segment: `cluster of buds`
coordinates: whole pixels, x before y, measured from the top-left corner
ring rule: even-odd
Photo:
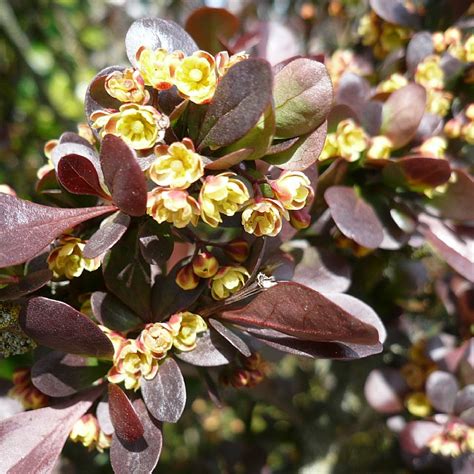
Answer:
[[[335,132],[328,134],[326,140],[324,147],[319,159],[324,160],[337,157],[341,157],[350,162],[358,161],[367,149],[369,145],[369,139],[362,127],[356,124],[353,119],[347,119],[340,122],[339,123]]]
[[[261,383],[267,376],[270,370],[269,364],[265,361],[259,353],[255,352],[249,357],[240,356],[240,364],[226,367],[221,373],[218,380],[225,386],[231,386],[235,388],[251,388]]]
[[[445,426],[442,432],[436,435],[428,441],[427,445],[432,453],[446,457],[456,458],[463,454],[472,453],[474,452],[474,428],[472,428],[460,420],[450,420]]]
[[[36,347],[36,343],[24,333],[19,324],[20,306],[6,302],[0,302],[0,356],[7,358],[13,355],[17,355],[27,353]]]
[[[460,139],[471,145],[474,145],[474,104],[470,103],[465,109],[464,112],[449,120],[445,125],[444,132],[447,137],[451,139]]]
[[[439,54],[446,52],[460,61],[467,62],[474,62],[474,35],[470,34],[463,39],[462,33],[460,29],[455,27],[452,27],[443,32],[436,32],[432,34],[432,40],[435,51]]]
[[[93,414],[88,413],[82,416],[74,425],[69,436],[70,440],[77,443],[81,443],[85,447],[91,450],[95,449],[101,453],[106,449],[110,448],[112,439],[112,436],[104,433],[101,429],[97,419]]]
[[[147,380],[153,379],[158,371],[160,362],[165,359],[172,347],[181,352],[186,352],[195,349],[198,335],[207,329],[207,325],[201,316],[188,312],[182,312],[173,315],[167,322],[147,324],[136,339],[129,339],[102,326],[102,328],[112,342],[114,349],[113,365],[107,376],[109,383],[124,383],[125,388],[129,390],[138,390],[140,386],[140,381],[142,377]]]
[[[377,16],[375,12],[371,11],[363,16],[360,20],[358,28],[358,33],[361,38],[364,45],[372,47],[375,57],[379,59],[383,59],[391,52],[404,46],[408,41],[410,37],[410,30],[397,25],[386,22]]]
[[[85,258],[82,253],[85,246],[86,242],[79,238],[69,235],[65,235],[58,239],[57,245],[50,253],[47,260],[48,265],[55,278],[60,278],[64,276],[68,279],[78,277],[82,274],[84,270],[89,271],[95,271],[100,267],[101,261],[99,257],[92,259]]]
[[[36,409],[44,407],[49,404],[49,397],[38,390],[33,384],[31,380],[31,373],[29,368],[17,368],[14,372],[12,378],[13,387],[9,391],[8,395],[21,403],[26,410],[31,409]]]

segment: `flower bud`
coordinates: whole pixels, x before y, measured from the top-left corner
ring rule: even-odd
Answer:
[[[192,264],[193,270],[196,275],[202,278],[209,278],[214,276],[217,272],[219,268],[219,263],[212,253],[205,250],[200,250],[194,258],[193,257]]]
[[[225,266],[220,268],[216,275],[212,278],[211,287],[211,295],[216,300],[221,300],[226,298],[240,290],[244,285],[250,275],[244,267],[240,266]]]
[[[412,415],[420,417],[426,417],[430,415],[432,409],[430,402],[425,393],[421,392],[412,392],[405,400],[405,405],[407,409]]]
[[[454,118],[452,119],[451,119],[445,124],[444,128],[444,132],[447,137],[451,139],[455,139],[460,138],[462,125],[460,121]]]
[[[471,122],[463,126],[461,132],[462,137],[466,142],[470,144],[474,144],[474,121],[471,121]]]
[[[144,81],[139,72],[139,71],[132,68],[128,68],[123,71],[114,71],[107,76],[105,82],[104,86],[108,94],[121,102],[144,104],[148,102],[150,97],[149,93],[145,88]]]
[[[306,229],[310,226],[311,222],[311,216],[307,210],[301,209],[302,210],[290,211],[290,223],[295,229],[300,230]]]
[[[276,236],[281,230],[283,221],[283,217],[289,221],[289,216],[288,211],[284,208],[280,202],[273,199],[264,198],[257,201],[252,202],[242,211],[242,223],[246,232],[257,236],[258,237],[265,235],[272,236]]]
[[[465,111],[465,115],[470,121],[474,121],[474,103],[470,104],[469,105]],[[474,39],[474,35],[472,38]]]
[[[432,89],[427,89],[427,97],[426,110],[432,114],[436,114],[443,117],[449,113],[453,96],[451,93],[442,90]]]
[[[296,171],[284,171],[277,180],[271,182],[271,186],[276,196],[286,210],[298,210],[303,208],[314,195],[310,180],[304,173]]]
[[[367,152],[367,158],[372,159],[385,159],[389,158],[393,145],[390,139],[382,135],[380,136],[376,136],[371,139],[371,144]]]
[[[251,376],[250,372],[244,369],[235,369],[230,376],[230,383],[233,387],[238,388],[246,387],[249,383],[251,378]]]
[[[464,47],[465,61],[469,63],[474,61],[474,35],[470,35],[470,36],[466,41],[464,45]]]
[[[139,338],[137,340],[137,345],[140,350],[145,353],[150,353],[155,358],[160,360],[167,356],[167,352],[173,347],[173,336],[167,326],[161,323],[147,324],[140,334]]]
[[[441,32],[436,32],[432,34],[432,41],[434,49],[436,53],[441,53],[445,51],[446,47],[445,39],[444,38],[444,34]]]
[[[409,81],[401,73],[395,73],[391,75],[390,74],[389,78],[379,84],[376,88],[377,92],[384,93],[391,93],[407,85]]]
[[[250,248],[248,242],[243,239],[236,239],[225,245],[224,250],[225,254],[237,262],[242,263],[246,261],[248,257],[250,252]]]
[[[222,51],[217,54],[215,60],[216,64],[216,68],[219,76],[223,77],[232,66],[241,61],[248,59],[249,55],[244,51],[236,53],[229,57],[229,53],[226,51]]]
[[[175,281],[178,286],[182,289],[187,291],[195,289],[199,285],[200,281],[199,275],[195,274],[193,269],[193,265],[190,263],[181,268],[177,273]]]

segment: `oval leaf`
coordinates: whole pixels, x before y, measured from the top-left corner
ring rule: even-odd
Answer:
[[[42,345],[66,353],[99,357],[111,357],[114,352],[113,347],[108,337],[86,316],[65,303],[42,297],[35,297],[28,300],[20,313],[20,323],[25,333]]]
[[[433,407],[441,413],[451,413],[454,406],[456,395],[459,389],[458,383],[455,377],[450,373],[437,370],[431,373],[426,381],[426,393]]]
[[[434,47],[431,33],[424,31],[415,34],[410,41],[407,47],[406,60],[408,71],[413,75],[419,63],[423,61],[427,56],[431,55],[434,51]]]
[[[170,423],[176,423],[180,418],[184,410],[186,403],[186,388],[183,376],[179,367],[175,360],[168,356],[160,366],[159,370],[155,377],[151,380],[141,379],[141,390],[144,401],[149,411],[157,420]]]
[[[241,338],[230,329],[217,320],[209,318],[209,324],[223,337],[245,357],[251,357],[251,352],[248,346],[242,338]]]
[[[416,29],[420,27],[420,17],[415,13],[410,12],[405,6],[406,2],[403,0],[370,0],[370,5],[377,15],[386,21],[398,25]]]
[[[329,207],[332,216],[339,230],[347,237],[353,240],[363,247],[372,248],[377,248],[384,238],[383,228],[375,212],[371,206],[358,196],[353,188],[344,186],[332,186],[324,192],[324,197]]]
[[[398,369],[386,368],[371,371],[365,383],[364,391],[366,399],[372,408],[381,413],[388,414],[393,414],[398,413],[403,410],[403,400],[405,393],[408,389],[406,384]]]
[[[0,267],[6,267],[22,263],[34,257],[48,245],[59,235],[66,230],[82,222],[115,210],[116,208],[112,206],[70,209],[56,208],[36,204],[5,194],[0,194]]]

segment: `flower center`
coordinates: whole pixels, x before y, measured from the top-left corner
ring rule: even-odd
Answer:
[[[199,82],[202,79],[203,75],[202,71],[199,69],[195,68],[190,71],[189,76],[190,79],[195,82]]]
[[[134,121],[131,127],[131,129],[132,133],[136,134],[140,134],[143,133],[144,129],[144,127],[143,123],[137,120],[135,121]]]
[[[179,160],[173,160],[170,165],[171,170],[175,172],[178,172],[182,170],[183,168],[183,163]]]

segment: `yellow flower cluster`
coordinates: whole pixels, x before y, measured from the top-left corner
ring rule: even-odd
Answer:
[[[429,440],[428,447],[432,453],[446,457],[455,458],[465,454],[474,452],[474,429],[460,420],[455,421],[450,421],[444,428],[443,432],[434,436],[434,437]]]
[[[65,235],[59,239],[58,244],[50,253],[47,260],[49,268],[52,271],[55,278],[59,278],[64,276],[68,279],[78,277],[82,274],[84,270],[89,271],[94,271],[98,269],[101,263],[100,258],[88,259],[83,257],[82,252],[85,246],[85,240],[68,235]]]
[[[74,425],[69,437],[72,442],[80,443],[91,450],[95,449],[101,453],[106,449],[110,448],[112,436],[104,433],[101,429],[97,419],[94,415],[89,413],[82,416]]]
[[[444,158],[446,150],[448,145],[447,140],[443,137],[438,136],[434,136],[427,139],[420,145],[419,149],[419,153],[424,156],[436,158]]]
[[[444,128],[444,132],[447,137],[451,139],[461,139],[469,144],[474,145],[474,104],[470,104],[465,108],[464,113],[459,114],[454,118],[450,120],[446,123]]]
[[[446,52],[460,61],[467,62],[474,62],[474,34],[469,34],[463,42],[462,31],[456,27],[452,27],[443,32],[437,32],[433,33],[432,38],[433,44],[436,52],[439,54]]]
[[[362,127],[358,126],[352,119],[346,119],[338,123],[336,131],[327,135],[325,144],[322,152],[319,158],[321,160],[337,157],[341,157],[350,162],[356,161],[361,158],[362,154],[367,148],[369,144],[369,139]]]
[[[109,383],[124,383],[126,390],[138,390],[140,386],[140,381],[142,377],[147,380],[153,379],[158,371],[160,361],[164,359],[173,347],[180,351],[191,351],[196,347],[197,335],[207,330],[207,325],[201,316],[188,312],[183,312],[172,315],[168,322],[148,324],[136,339],[127,339],[120,334],[103,327],[102,328],[111,341],[114,347],[113,365],[107,376]]]
[[[391,140],[385,136],[381,135],[379,136],[375,136],[370,139],[370,145],[367,151],[367,158],[372,160],[379,159],[389,159],[393,146],[393,144]]]

